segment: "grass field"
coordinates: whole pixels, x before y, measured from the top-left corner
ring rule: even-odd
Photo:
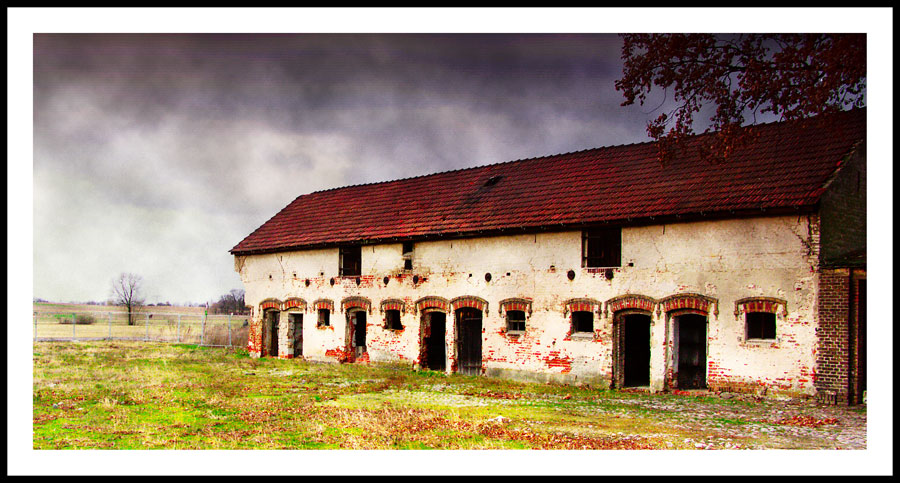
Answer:
[[[772,408],[748,415],[757,408],[735,400],[619,392],[577,387],[527,383],[410,370],[406,367],[379,364],[363,365],[319,364],[299,360],[253,359],[245,351],[172,344],[137,342],[40,342],[34,344],[33,443],[35,449],[595,449],[696,449],[711,441],[721,448],[795,447],[800,448],[834,447],[836,425],[828,422],[803,428],[791,427],[761,417]]]

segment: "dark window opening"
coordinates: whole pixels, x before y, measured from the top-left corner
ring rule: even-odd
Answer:
[[[524,332],[526,329],[526,319],[524,311],[515,310],[511,310],[506,312],[507,324],[507,330],[510,332]]]
[[[593,313],[586,311],[576,311],[572,313],[572,333],[593,333]]]
[[[583,232],[583,267],[588,268],[615,267],[621,266],[621,227],[615,227],[611,228],[596,229]]]
[[[330,311],[327,309],[318,309],[318,326],[322,327],[330,325]]]
[[[385,328],[392,330],[402,330],[403,328],[401,321],[401,315],[399,310],[390,309],[385,311]]]
[[[414,242],[404,242],[402,245],[402,256],[404,260],[404,270],[413,270],[413,261],[412,263],[414,248]]]
[[[747,334],[747,339],[776,339],[776,316],[774,313],[762,312],[750,312],[746,314]]]
[[[361,246],[349,246],[347,247],[340,247],[339,251],[340,255],[340,276],[361,276]]]

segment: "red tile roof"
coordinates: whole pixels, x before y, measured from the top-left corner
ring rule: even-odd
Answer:
[[[831,177],[866,134],[866,109],[859,109],[813,120],[754,125],[758,136],[723,163],[713,163],[700,159],[693,149],[662,167],[658,161],[655,142],[608,147],[470,168],[387,182],[351,186],[301,195],[230,250],[235,255],[334,245],[341,243],[366,242],[543,230],[691,215],[736,214],[783,208],[808,209],[815,206]],[[689,146],[702,141],[706,135],[690,137]]]

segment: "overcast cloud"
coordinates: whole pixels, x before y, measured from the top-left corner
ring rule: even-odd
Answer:
[[[55,301],[105,300],[111,280],[120,272],[135,272],[145,277],[149,302],[205,302],[241,285],[228,250],[301,193],[609,145],[646,141],[647,108],[623,108],[613,83],[622,70],[618,35],[316,34],[278,35],[34,34],[34,296]]]

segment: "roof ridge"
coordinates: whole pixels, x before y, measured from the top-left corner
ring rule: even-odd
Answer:
[[[453,169],[387,180],[344,185],[314,191],[298,196],[291,203],[300,197],[310,195],[358,187],[385,184],[453,173],[504,165],[508,164],[567,156],[589,152],[656,144],[657,139],[637,142],[617,144],[587,148],[572,151],[528,157],[474,166]],[[828,114],[822,114],[808,117],[785,120],[780,120],[744,125],[740,129],[746,129],[784,124],[798,123],[822,116],[832,116],[855,111],[864,111],[866,107],[860,107]],[[714,135],[719,131],[709,131],[690,135],[688,139],[697,139],[708,136]]]

